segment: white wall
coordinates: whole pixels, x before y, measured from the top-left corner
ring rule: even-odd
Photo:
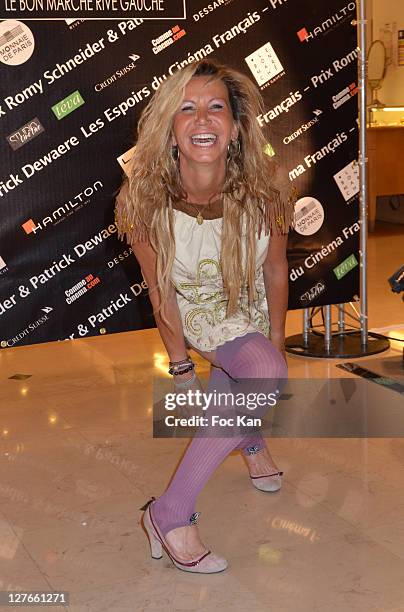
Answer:
[[[380,29],[385,23],[396,22],[397,26],[397,30],[404,30],[404,0],[368,0],[368,6],[371,2],[368,12],[368,19],[371,18],[371,31],[373,34],[373,39],[379,39],[379,35]],[[404,66],[398,66],[390,65],[387,70],[386,76],[381,89],[378,93],[379,99],[387,105],[404,106]],[[395,44],[397,44],[397,33],[395,35]]]

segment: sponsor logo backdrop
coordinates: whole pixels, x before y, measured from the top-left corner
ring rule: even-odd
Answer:
[[[289,235],[290,309],[350,301],[358,292],[358,172],[356,162],[358,145],[356,29],[350,24],[356,13],[355,2],[299,0],[214,0],[187,1],[187,20],[147,21],[141,19],[98,21],[67,19],[60,21],[4,21],[0,23],[0,114],[1,130],[0,211],[0,336],[1,348],[145,328],[154,326],[146,285],[130,247],[117,240],[113,211],[115,194],[134,141],[136,123],[142,109],[166,77],[195,59],[214,57],[247,73],[262,91],[266,109],[256,120],[268,131],[268,152],[274,150],[300,194],[296,210],[296,230]]]

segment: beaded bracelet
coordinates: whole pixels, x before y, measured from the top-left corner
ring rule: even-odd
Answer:
[[[182,360],[178,362],[169,362],[169,368],[168,373],[175,376],[183,374],[188,372],[194,369],[195,365],[193,361],[189,358]]]
[[[194,370],[194,364],[190,364],[187,368],[176,371],[169,370],[169,373],[175,376],[184,374],[192,370]]]
[[[188,355],[187,358],[184,359],[179,361],[170,361],[169,364],[170,368],[172,366],[176,366],[181,365],[188,362],[192,361],[190,357]]]
[[[188,366],[184,367],[179,366],[177,367],[178,368],[174,367],[169,368],[168,373],[175,376],[183,374],[188,372],[194,369],[195,365],[192,361]]]

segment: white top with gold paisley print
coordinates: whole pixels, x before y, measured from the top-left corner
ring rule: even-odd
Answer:
[[[262,233],[257,242],[256,271],[256,283],[257,299],[254,303],[249,319],[246,297],[240,299],[240,312],[229,318],[225,319],[227,300],[223,287],[222,277],[219,264],[221,243],[221,231],[223,218],[205,219],[200,226],[195,218],[180,210],[174,210],[175,221],[174,226],[176,246],[176,252],[172,272],[172,280],[176,287],[178,304],[181,315],[185,337],[191,345],[204,351],[211,351],[228,341],[252,332],[260,332],[268,336],[269,330],[269,318],[262,269],[269,243],[269,236]]]

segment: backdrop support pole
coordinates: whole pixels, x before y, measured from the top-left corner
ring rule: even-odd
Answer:
[[[339,303],[338,308],[338,331],[340,332],[344,332],[345,330],[345,316],[344,305]]]
[[[332,331],[331,327],[332,323],[331,306],[327,305],[325,308],[325,325],[324,344],[325,352],[328,353],[332,350]]]
[[[309,308],[308,310],[307,308],[303,310],[303,342],[304,346],[308,346],[309,336]]]
[[[357,26],[358,47],[359,129],[359,206],[360,241],[359,264],[360,286],[360,311],[359,316],[351,317],[357,320],[360,326],[359,330],[346,330],[345,325],[345,311],[342,303],[337,305],[338,313],[338,328],[336,333],[332,334],[332,305],[323,306],[323,332],[313,331],[307,308],[303,313],[303,333],[287,338],[285,344],[287,352],[294,354],[312,357],[331,358],[345,358],[360,357],[381,352],[389,348],[390,344],[387,339],[369,338],[368,331],[367,267],[367,245],[368,217],[367,202],[368,198],[367,181],[367,161],[366,106],[367,83],[366,12],[366,0],[357,0],[357,20],[351,23]]]
[[[364,348],[368,343],[368,312],[367,279],[367,244],[368,222],[368,169],[366,128],[367,118],[366,100],[367,94],[367,83],[366,79],[367,71],[366,19],[366,0],[359,0],[357,4],[357,9],[359,17],[358,30],[359,52],[358,72],[359,102],[359,162],[360,196],[359,202],[360,206],[360,315],[361,343]]]

